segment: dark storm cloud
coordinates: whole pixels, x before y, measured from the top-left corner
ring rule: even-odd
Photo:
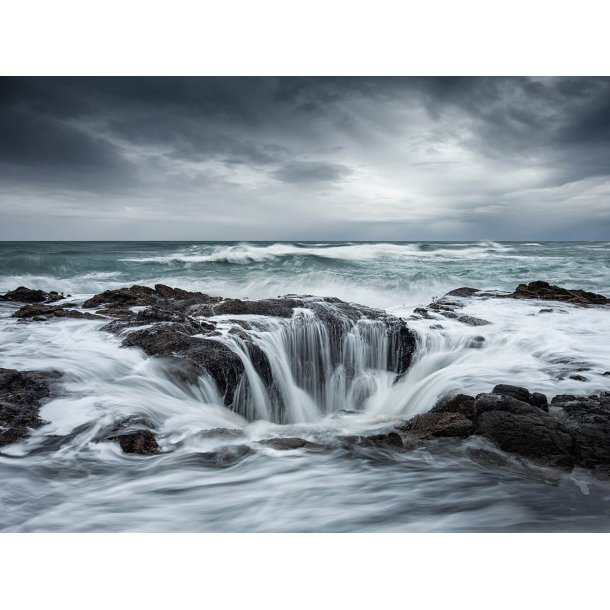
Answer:
[[[393,238],[493,238],[509,230],[569,237],[577,209],[580,222],[589,216],[591,236],[607,230],[610,165],[610,78],[340,78],[121,78],[0,78],[0,210],[4,225],[16,221],[15,200],[20,201],[20,220],[37,212],[62,219],[66,231],[87,229],[89,217],[108,224],[109,233],[122,226],[126,236],[138,227],[168,221],[174,231],[167,238],[193,238],[193,226],[209,232],[201,238],[280,238],[296,227],[308,227],[308,237],[316,239],[315,226],[336,227],[336,238],[350,238],[349,229],[365,240],[368,226],[371,235]],[[549,234],[548,216],[558,219]],[[282,217],[290,204],[290,224]],[[587,234],[586,222],[577,232]]]

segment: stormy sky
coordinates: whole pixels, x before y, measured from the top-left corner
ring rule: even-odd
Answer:
[[[610,239],[610,78],[409,78],[207,78],[0,78],[0,239],[275,240],[479,240]]]

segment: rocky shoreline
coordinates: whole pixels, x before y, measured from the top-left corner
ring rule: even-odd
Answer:
[[[208,374],[214,381],[226,406],[232,408],[244,373],[244,363],[227,345],[213,339],[225,331],[241,340],[258,375],[272,395],[274,384],[270,361],[252,339],[253,324],[240,316],[257,316],[290,320],[297,311],[311,312],[329,335],[332,354],[342,354],[346,333],[365,321],[382,329],[388,340],[387,369],[399,378],[409,369],[416,347],[416,338],[406,321],[379,310],[335,299],[293,295],[261,300],[225,299],[157,284],[154,288],[139,286],[106,291],[89,299],[80,306],[63,302],[65,295],[20,287],[0,297],[4,301],[24,304],[12,314],[21,322],[42,322],[57,318],[77,318],[107,321],[101,329],[119,336],[124,347],[138,347],[148,355],[166,359],[173,373],[188,383]],[[610,479],[610,391],[590,396],[558,395],[549,400],[545,395],[518,386],[499,384],[490,392],[472,396],[461,394],[441,397],[431,410],[399,423],[380,434],[336,438],[326,443],[295,437],[278,437],[257,441],[260,446],[278,450],[324,450],[362,446],[403,452],[436,439],[465,440],[478,435],[501,450],[540,465],[560,469],[584,468],[600,479]],[[46,423],[39,418],[40,407],[57,393],[59,373],[0,369],[0,447],[22,440]],[[537,299],[588,307],[610,305],[608,297],[585,291],[561,288],[540,281],[519,285],[513,293],[498,294],[465,287],[453,290],[427,307],[414,310],[413,318],[449,318],[470,326],[484,326],[491,322],[459,313],[467,298]],[[119,421],[96,440],[117,442],[125,453],[153,456],[162,452],[152,429],[144,420]],[[201,454],[202,463],[229,466],[253,451],[248,445],[238,442],[239,432],[219,429],[215,434],[235,437],[235,442],[214,454]],[[277,422],[282,423],[281,403],[277,402]]]

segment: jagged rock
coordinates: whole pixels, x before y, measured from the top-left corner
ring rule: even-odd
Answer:
[[[468,287],[460,287],[449,292],[444,296],[447,297],[453,296],[456,297],[470,297],[480,292],[480,290]]]
[[[545,281],[535,281],[528,284],[522,284],[518,285],[514,292],[507,296],[517,299],[536,299],[558,301],[566,302],[583,305],[606,305],[610,303],[609,299],[603,295],[598,294],[578,289],[567,289],[550,284]]]
[[[303,307],[303,300],[285,299],[269,299],[250,301],[235,299],[227,299],[214,307],[214,313],[218,315],[228,314],[239,315],[262,315],[288,318],[292,316],[295,307]]]
[[[53,384],[61,375],[56,372],[28,371],[20,371],[13,369],[0,368],[0,447],[23,439],[30,435],[30,430],[40,427],[45,423],[39,416],[39,411],[43,400],[52,396]]]
[[[475,414],[474,405],[474,397],[463,394],[458,394],[441,397],[430,411],[430,413],[459,413],[470,419],[474,418]]]
[[[49,303],[63,299],[64,295],[54,291],[48,292],[32,289],[22,286],[21,286],[16,289],[8,292],[3,295],[0,295],[0,301],[9,301],[29,303]]]
[[[149,429],[152,425],[143,418],[139,417],[131,417],[114,423],[111,427],[107,428],[98,434],[95,439],[97,441],[113,441],[118,443],[124,453],[146,455],[155,455],[161,452],[159,445],[153,432]]]
[[[371,435],[345,436],[338,437],[338,439],[343,445],[348,447],[354,445],[368,447],[373,447],[397,449],[402,449],[405,447],[401,435],[396,432],[391,432],[385,433]]]
[[[473,421],[459,412],[448,413],[446,412],[429,412],[418,415],[411,419],[406,430],[421,438],[442,437],[450,437],[465,438],[471,435],[474,431],[474,426]]]
[[[429,320],[436,319],[432,316],[431,316],[426,308],[419,307],[414,309],[414,313],[421,317],[422,318],[427,319],[431,319]]]
[[[496,393],[483,393],[476,396],[474,405],[476,418],[487,411],[504,411],[519,415],[527,415],[531,413],[544,413],[540,408],[518,399],[512,396]]]
[[[154,435],[150,430],[141,430],[139,431],[122,435],[117,437],[117,441],[124,452],[129,454],[150,455],[154,455],[160,453],[160,448]]]
[[[48,317],[81,319],[100,320],[105,319],[101,316],[87,312],[82,312],[71,309],[75,305],[71,304],[62,306],[58,306],[39,304],[34,304],[30,305],[25,305],[15,312],[12,317],[23,319],[30,319],[33,321],[42,321],[50,319]]]
[[[548,401],[545,395],[537,392],[530,393],[528,389],[523,387],[503,384],[498,384],[493,388],[492,393],[511,397],[539,408],[545,411],[548,411]]]
[[[476,418],[476,432],[496,443],[502,450],[520,455],[529,459],[548,465],[563,468],[571,468],[574,464],[572,437],[562,422],[538,409],[536,413],[533,406],[529,412],[518,412],[503,410],[492,410],[483,412]]]
[[[605,464],[610,464],[610,393],[602,393],[598,396],[579,396],[561,395],[554,398],[551,404],[561,407],[564,422],[574,439],[574,453],[577,464],[586,468],[591,468]]]
[[[239,410],[239,404],[233,404],[235,397],[241,402],[251,389],[250,382],[244,375],[245,368],[239,355],[222,341],[216,341],[211,338],[220,335],[214,320],[202,320],[200,316],[227,315],[253,315],[292,318],[295,308],[310,309],[324,328],[324,333],[330,344],[330,355],[335,367],[343,362],[343,345],[348,335],[360,321],[370,321],[382,324],[388,338],[387,369],[400,376],[409,369],[416,344],[415,336],[408,328],[405,321],[382,311],[332,298],[300,297],[292,296],[250,301],[237,299],[223,299],[196,292],[190,292],[158,284],[153,288],[138,286],[107,291],[86,301],[84,307],[103,307],[96,312],[116,318],[103,329],[123,336],[123,345],[127,347],[139,347],[148,355],[171,359],[170,368],[186,381],[192,382],[199,376],[208,373],[217,385],[226,405]],[[223,320],[223,325],[233,324],[228,333],[237,337],[268,392],[274,415],[274,421],[282,422],[284,408],[268,357],[255,340],[256,325],[244,320]],[[295,317],[294,326],[297,333],[301,318]],[[133,307],[145,308],[134,312]],[[306,361],[302,366],[312,366]]]
[[[480,326],[492,324],[489,321],[479,318],[472,316],[465,315],[461,315],[456,318],[458,322],[465,324],[469,326]]]

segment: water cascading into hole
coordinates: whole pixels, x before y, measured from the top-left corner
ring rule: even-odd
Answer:
[[[405,356],[400,350],[411,349],[413,340],[403,321],[363,319],[355,320],[335,315],[329,319],[310,309],[298,308],[290,319],[249,316],[240,321],[248,332],[235,332],[235,327],[217,338],[239,356],[244,366],[244,373],[235,392],[231,408],[250,420],[263,419],[282,424],[314,421],[335,412],[365,410],[368,400],[381,388],[391,386],[405,370]]]

